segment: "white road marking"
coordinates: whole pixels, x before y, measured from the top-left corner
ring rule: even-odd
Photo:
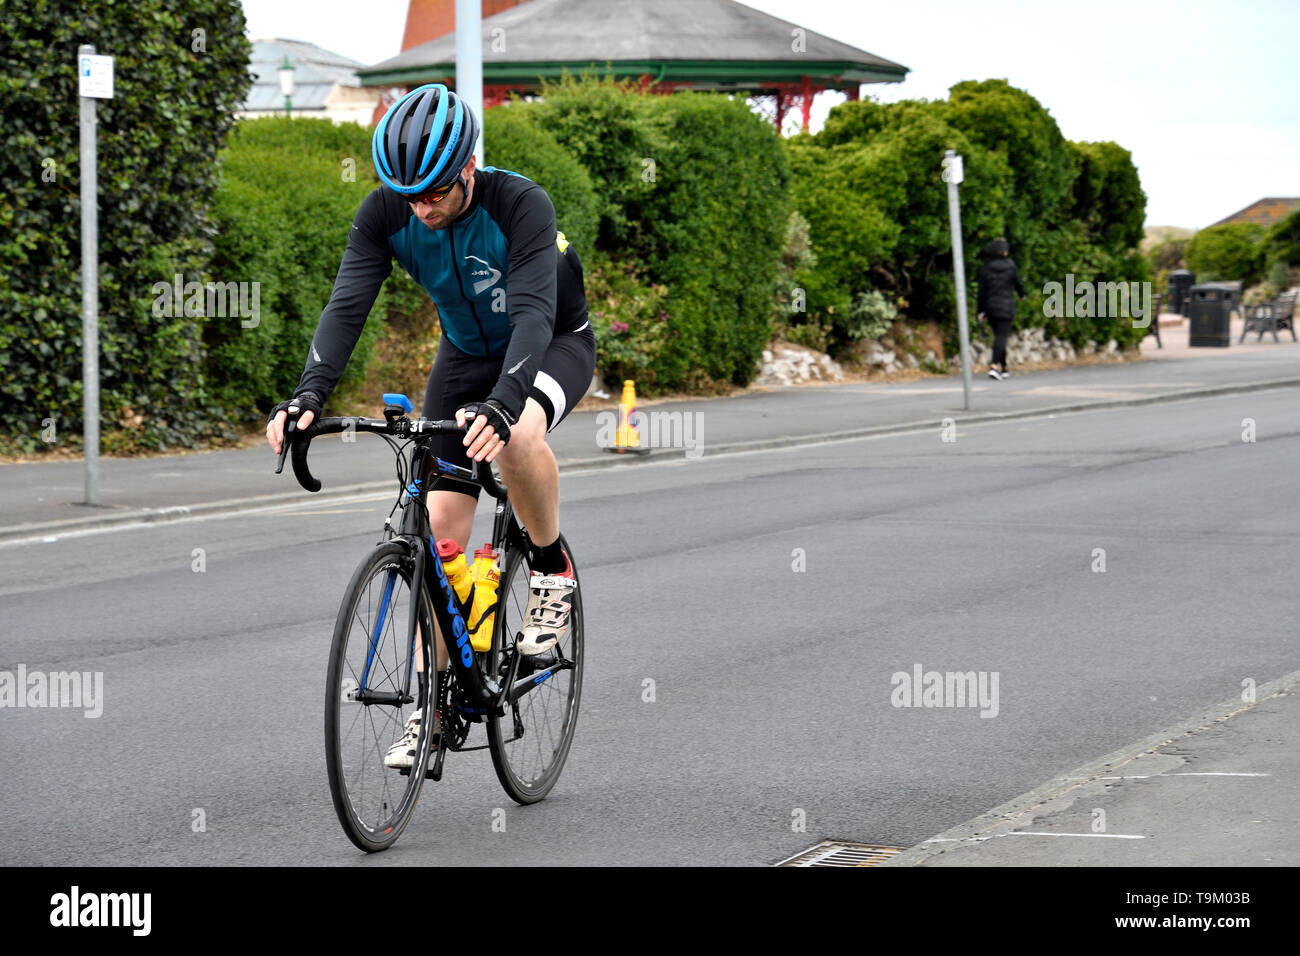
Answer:
[[[1132,839],[1145,839],[1144,835],[1113,834],[1107,833],[1072,833],[1025,831],[1012,831],[1002,836],[1034,836],[1057,837],[1086,837]]]

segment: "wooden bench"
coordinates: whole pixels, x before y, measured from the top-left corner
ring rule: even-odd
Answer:
[[[1265,331],[1272,332],[1275,342],[1280,341],[1277,333],[1279,328],[1287,329],[1292,333],[1293,341],[1297,341],[1294,311],[1300,290],[1292,290],[1279,295],[1275,302],[1243,308],[1244,323],[1239,343],[1243,342],[1248,331],[1257,331],[1257,342],[1261,340]]]

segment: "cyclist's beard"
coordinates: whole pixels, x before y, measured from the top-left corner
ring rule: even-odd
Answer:
[[[436,205],[433,216],[429,219],[419,217],[421,222],[431,229],[440,230],[448,228],[454,220],[462,214],[469,204],[469,192],[464,180],[461,180],[462,198],[461,202],[455,205],[455,212],[443,212],[440,207],[444,205],[451,207],[453,203],[453,195],[449,194],[443,202]]]

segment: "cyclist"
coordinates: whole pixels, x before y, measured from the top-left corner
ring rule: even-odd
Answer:
[[[438,308],[442,337],[427,384],[423,416],[471,423],[465,436],[442,436],[434,454],[468,468],[472,461],[497,462],[531,546],[530,592],[516,647],[523,654],[538,655],[565,638],[576,579],[570,559],[560,546],[558,468],[545,437],[585,394],[595,367],[595,338],[588,321],[582,267],[575,251],[557,231],[553,204],[543,188],[516,173],[475,165],[478,122],[471,109],[443,84],[427,84],[402,96],[378,123],[372,138],[372,159],[382,185],[365,197],[352,225],[330,299],[321,315],[295,396],[274,408],[265,434],[278,455],[288,417],[308,427],[339,380],[394,258],[428,293]],[[441,475],[429,487],[427,501],[434,533],[468,547],[479,486]],[[417,710],[384,760],[389,767],[412,767],[421,712]],[[448,665],[443,641],[435,635],[438,672]]]

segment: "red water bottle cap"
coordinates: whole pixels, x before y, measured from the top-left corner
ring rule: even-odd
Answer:
[[[454,539],[444,538],[436,541],[436,551],[440,559],[444,560],[453,558],[462,552],[462,549]]]
[[[493,549],[489,541],[482,548],[475,550],[475,560],[482,558],[487,558],[495,561],[498,557],[498,552]]]

